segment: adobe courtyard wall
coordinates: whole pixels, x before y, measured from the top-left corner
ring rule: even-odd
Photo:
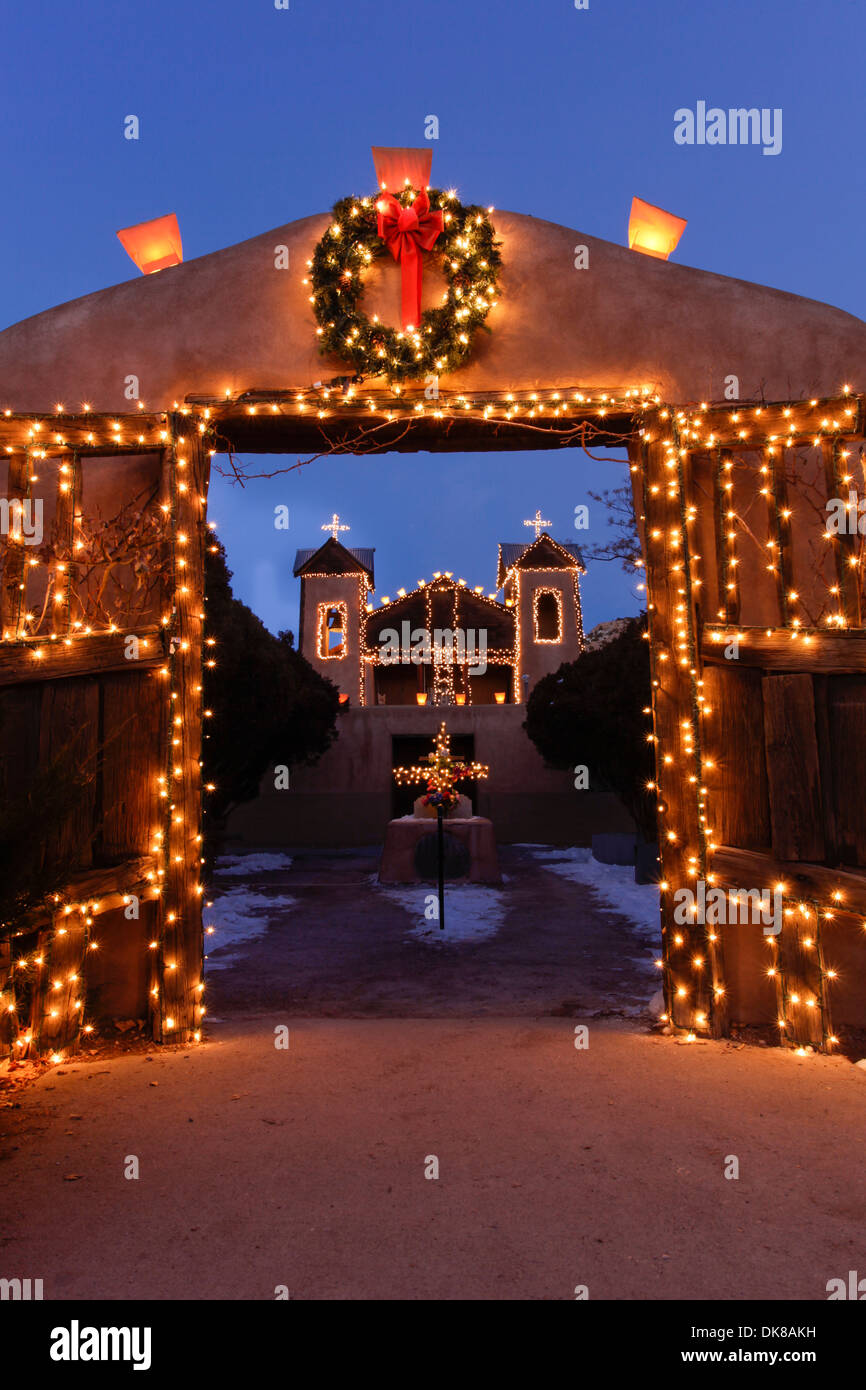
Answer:
[[[451,735],[473,734],[476,759],[490,766],[490,777],[478,784],[476,813],[491,818],[499,843],[532,842],[565,845],[589,845],[593,833],[633,829],[631,820],[619,801],[609,793],[575,789],[573,774],[548,769],[521,726],[526,714],[523,706],[418,707],[382,706],[368,709],[349,709],[338,716],[339,739],[314,767],[292,769],[289,789],[276,790],[272,771],[263,778],[259,798],[236,809],[227,820],[228,839],[252,846],[357,846],[381,843],[392,812],[392,737],[428,737],[431,742],[443,718]]]
[[[729,374],[738,376],[740,400],[803,398],[836,392],[844,382],[866,381],[866,325],[853,315],[819,302],[683,264],[658,260],[605,240],[531,216],[496,209],[492,221],[503,248],[502,298],[487,320],[492,334],[479,334],[470,363],[440,383],[448,390],[478,392],[578,386],[592,390],[649,385],[668,402],[722,399]],[[166,409],[189,392],[217,396],[276,385],[299,387],[347,369],[340,359],[321,359],[305,276],[306,263],[332,219],[322,212],[147,276],[140,276],[43,311],[0,332],[1,405],[20,411],[53,411],[58,400],[77,410],[85,400],[97,411],[127,410],[126,378],[133,373],[148,409]],[[365,277],[365,311],[392,323],[399,319],[401,271],[389,258],[371,266]],[[432,266],[424,272],[424,308],[439,301],[443,282]],[[589,269],[575,270],[575,246],[588,248]],[[288,249],[288,269],[277,269],[276,247]]]

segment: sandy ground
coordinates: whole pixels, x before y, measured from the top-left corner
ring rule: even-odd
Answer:
[[[448,957],[483,947],[446,947],[421,977],[401,922],[379,964],[400,955],[403,975],[376,975],[375,959],[340,936],[362,927],[365,888],[354,882],[334,887],[331,925],[318,927],[306,958],[288,925],[294,910],[214,982],[216,1022],[206,1046],[73,1062],[50,1071],[0,1113],[0,1276],[43,1278],[46,1298],[269,1299],[285,1284],[292,1299],[573,1299],[576,1285],[586,1285],[591,1299],[826,1299],[826,1281],[866,1267],[863,1233],[866,1212],[866,1073],[845,1061],[721,1043],[678,1043],[651,1033],[636,1018],[600,1016],[616,1005],[616,976],[625,981],[619,1006],[630,1010],[648,975],[621,960],[635,938],[610,934],[606,967],[598,943],[611,924],[575,886],[527,869],[526,891],[544,890],[544,932],[551,915],[547,893],[562,888],[570,905],[570,930],[589,944],[559,967],[507,933],[487,946],[505,957],[473,955],[462,973]],[[347,979],[366,981],[347,1017],[333,1017]],[[411,988],[418,990],[423,1016],[399,1016]],[[289,1027],[289,1048],[275,1048],[276,1028]],[[588,1048],[576,1049],[574,1029],[588,1027]],[[299,896],[303,863],[295,864],[291,894]],[[139,1159],[139,1179],[124,1177],[131,1155]],[[739,1179],[724,1177],[731,1155],[739,1160]],[[537,975],[526,982],[521,962],[536,960]],[[495,1015],[496,979],[501,979],[503,1008]]]

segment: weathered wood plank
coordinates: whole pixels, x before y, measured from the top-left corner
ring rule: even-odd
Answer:
[[[815,708],[815,721],[821,779],[822,819],[825,843],[825,857],[829,863],[840,863],[841,842],[839,821],[836,812],[838,801],[833,753],[833,743],[829,703],[829,689],[832,678],[823,674],[816,674],[812,677]],[[736,842],[736,836],[722,836],[726,843]],[[845,856],[845,862],[857,863],[856,857]]]
[[[167,681],[151,670],[138,673],[108,674],[100,678],[102,739],[101,784],[103,810],[98,842],[101,854],[110,860],[127,855],[147,853],[153,844],[154,831],[159,828],[158,778],[163,774],[165,742],[168,728]]]
[[[826,683],[827,720],[829,740],[825,765],[827,778],[833,789],[833,816],[836,829],[836,854],[839,861],[851,866],[866,866],[866,796],[863,789],[863,773],[866,766],[866,678],[854,676],[829,677]]]
[[[821,782],[815,719],[815,711],[811,676],[797,673],[768,675],[762,678],[765,747],[773,852],[782,860],[822,861],[826,855],[822,824]]]
[[[98,633],[88,636],[25,641],[0,645],[0,687],[37,681],[49,681],[113,671],[133,672],[151,668],[164,663],[163,629],[156,625],[126,632]],[[128,657],[130,636],[138,639],[138,658]]]
[[[41,715],[41,691],[38,687],[29,686],[17,688],[0,689],[0,794],[5,800],[27,793],[37,772],[39,756],[39,734]]]
[[[84,869],[92,863],[93,841],[96,828],[98,797],[99,694],[97,681],[91,677],[44,685],[42,696],[39,754],[40,766],[44,769],[58,757],[71,757],[88,779],[78,802],[65,818],[59,831],[46,837],[44,848],[46,857],[71,862],[69,866]]]
[[[739,653],[736,665],[768,671],[839,673],[866,673],[866,632],[851,631],[830,633],[788,629],[724,628],[713,625],[705,627],[701,642],[701,657],[704,662],[727,666],[733,663],[724,656],[725,648],[739,635]]]
[[[710,869],[722,885],[733,887],[775,888],[776,884],[782,884],[785,895],[797,901],[815,902],[823,909],[849,911],[866,916],[866,873],[855,873],[848,869],[837,869],[814,863],[784,861],[775,856],[719,844],[712,854]]]
[[[712,713],[705,719],[706,743],[705,778],[709,788],[712,838],[716,841],[759,851],[771,848],[770,808],[766,766],[763,751],[763,704],[760,671],[741,667],[732,659],[724,667],[708,666],[704,672],[704,695]]]
[[[73,876],[57,896],[61,901],[87,907],[90,916],[94,917],[122,906],[130,894],[146,897],[154,896],[158,882],[159,860],[154,854],[137,856],[115,866],[94,868]],[[54,913],[54,906],[50,903],[41,908],[35,909],[24,917],[19,925],[22,930],[30,930],[48,924]]]

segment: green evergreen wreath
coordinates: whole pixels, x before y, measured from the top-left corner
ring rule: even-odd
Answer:
[[[344,198],[333,205],[331,225],[317,244],[311,262],[309,280],[322,353],[333,353],[351,362],[357,377],[386,375],[392,382],[452,372],[470,356],[474,330],[482,326],[499,295],[498,272],[502,261],[487,210],[477,205],[464,206],[453,193],[429,188],[430,208],[443,212],[444,226],[431,251],[424,254],[424,268],[439,267],[448,285],[442,306],[424,311],[417,329],[403,333],[367,316],[357,308],[364,291],[364,270],[376,260],[391,254],[378,232],[377,196]],[[417,190],[407,186],[397,197],[403,207],[411,205]]]

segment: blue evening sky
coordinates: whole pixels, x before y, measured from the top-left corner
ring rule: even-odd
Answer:
[[[527,213],[622,243],[634,193],[690,219],[676,260],[814,297],[866,317],[862,82],[866,11],[861,0],[593,0],[580,12],[571,0],[376,0],[294,0],[282,11],[270,0],[149,0],[145,5],[102,0],[6,6],[2,38],[2,325],[137,274],[114,235],[116,228],[175,210],[187,260],[328,207],[339,197],[373,187],[370,144],[424,144],[424,116],[439,116],[432,177],[470,200]],[[376,546],[379,595],[440,569],[492,589],[497,541],[529,536],[520,523],[540,506],[559,539],[587,538],[571,530],[575,504],[624,478],[624,470],[564,451],[499,455],[401,455],[367,459],[330,459],[240,492],[216,478],[210,501],[235,574],[235,591],[275,629],[296,624],[297,586],[290,576],[293,551],[321,539],[320,525],[336,508],[352,525],[347,543]],[[707,105],[783,108],[783,152],[768,158],[756,147],[679,147],[673,141],[675,109]],[[632,582],[611,564],[594,566],[583,582],[587,625],[637,608]],[[276,503],[289,504],[292,528],[277,533],[271,524]],[[123,118],[133,112],[142,120],[139,142],[123,139]],[[594,506],[589,540],[604,535],[604,515]]]

